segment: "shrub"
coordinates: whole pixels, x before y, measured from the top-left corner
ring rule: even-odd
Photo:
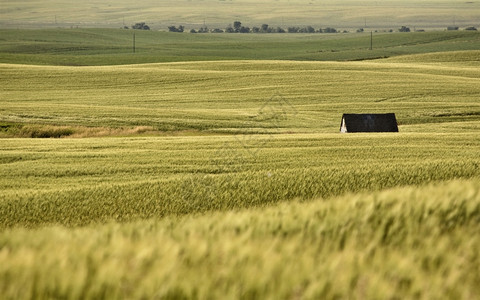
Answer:
[[[143,30],[150,30],[150,27],[149,26],[144,23],[146,22],[139,22],[141,23],[137,23],[133,25],[132,24],[132,29]]]
[[[184,32],[184,26],[180,25],[178,28],[175,26],[169,26],[168,28],[170,32]]]

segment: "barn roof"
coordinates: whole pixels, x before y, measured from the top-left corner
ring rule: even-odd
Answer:
[[[343,132],[398,132],[398,128],[396,118],[394,113],[386,113],[384,114],[343,114],[341,126],[340,131]]]

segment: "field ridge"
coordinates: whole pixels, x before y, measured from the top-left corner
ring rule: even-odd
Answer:
[[[418,299],[445,298],[471,298],[479,293],[476,272],[480,265],[477,250],[480,246],[478,235],[480,212],[480,183],[478,179],[456,180],[419,187],[406,187],[365,194],[346,195],[338,198],[316,200],[308,203],[289,203],[265,209],[250,209],[243,211],[139,221],[125,224],[111,223],[71,229],[59,226],[49,226],[32,230],[21,228],[10,229],[0,232],[0,279],[0,289],[5,299],[102,297],[123,298],[232,298],[255,297],[272,299],[296,297],[307,298],[386,298],[414,296]],[[17,287],[12,280],[19,273],[24,274],[22,288]],[[198,278],[198,271],[210,275]],[[60,255],[50,255],[53,250]],[[432,279],[431,273],[438,274]]]

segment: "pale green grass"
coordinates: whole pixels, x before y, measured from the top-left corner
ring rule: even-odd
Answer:
[[[89,27],[112,27],[116,28],[144,21],[154,29],[167,30],[167,26],[183,24],[189,29],[193,27],[198,29],[205,24],[210,28],[224,28],[238,19],[251,28],[265,23],[274,26],[312,25],[325,27],[332,26],[343,28],[391,28],[396,29],[403,25],[414,26],[418,29],[434,27],[443,29],[450,25],[465,26],[478,25],[480,7],[478,2],[437,0],[419,1],[381,1],[339,0],[335,1],[301,0],[268,0],[264,1],[242,0],[180,0],[175,2],[164,0],[146,0],[139,3],[124,0],[93,2],[78,2],[54,0],[32,1],[3,1],[0,17],[2,26],[21,27],[68,27],[72,26]]]
[[[420,188],[399,188],[378,193],[352,195],[307,203],[292,203],[266,209],[252,209],[244,211],[142,221],[126,224],[115,223],[81,228],[47,227],[34,230],[16,229],[0,232],[0,290],[3,299],[97,299],[101,298],[120,299],[352,299],[476,299],[480,291],[478,272],[480,261],[478,255],[480,248],[480,182],[476,179],[449,182]]]
[[[0,138],[0,296],[6,299],[146,299],[411,299],[475,299],[479,293],[480,207],[480,124],[478,50],[360,62],[220,61],[89,67],[70,67],[0,64],[0,135],[7,136],[36,133],[83,130],[94,135],[104,130],[113,135],[127,135],[138,128],[155,129],[146,136],[44,139]],[[343,112],[396,112],[400,125],[400,133],[360,134],[339,134],[340,118]]]
[[[2,183],[3,226],[27,225],[38,226],[47,223],[79,225],[108,220],[128,221],[140,218],[269,205],[296,198],[329,197],[347,192],[370,190],[478,175],[480,109],[477,97],[480,91],[478,51],[440,53],[436,60],[449,62],[445,64],[433,64],[416,56],[375,61],[351,62],[230,61],[214,62],[193,62],[97,67],[69,67],[14,65],[2,64],[0,69],[6,84],[2,88],[0,110],[5,136],[15,134],[12,128],[22,125],[30,134],[39,128],[54,135],[57,130],[75,133],[76,128],[94,127],[93,131],[108,127],[124,127],[111,131],[128,132],[124,128],[140,126],[172,134],[191,132],[195,136],[165,137],[40,140],[15,139],[2,141]],[[341,115],[346,112],[396,112],[401,134],[343,136],[338,134]]]
[[[97,65],[113,65],[189,61],[246,60],[350,61],[382,58],[408,54],[429,53],[443,51],[463,51],[480,49],[480,33],[476,31],[439,31],[404,33],[374,33],[373,38],[373,49],[369,51],[370,45],[370,33],[309,34],[183,34],[153,31],[135,31],[135,54],[132,49],[134,31],[130,30],[112,29],[44,29],[38,30],[0,29],[0,62],[5,63],[78,66]]]
[[[112,220],[123,222],[145,218],[198,213],[215,210],[223,211],[272,205],[298,198],[304,200],[320,196],[326,198],[350,192],[371,191],[397,186],[416,185],[457,178],[468,178],[480,175],[480,140],[478,131],[465,133],[416,133],[343,135],[339,134],[306,134],[162,137],[69,139],[4,139],[0,148],[0,227],[24,226],[35,227],[51,224],[75,226]]]
[[[122,127],[149,126],[163,131],[195,130],[207,132],[232,133],[338,132],[341,113],[370,112],[395,112],[402,130],[410,132],[459,131],[468,122],[467,128],[478,129],[480,82],[479,51],[440,54],[449,57],[450,62],[443,64],[420,63],[404,58],[357,62],[232,61],[214,62],[193,62],[97,67],[61,67],[0,64],[0,74],[4,83],[0,89],[0,120],[13,123],[37,123],[41,124]]]

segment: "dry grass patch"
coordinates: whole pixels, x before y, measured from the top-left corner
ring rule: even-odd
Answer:
[[[118,127],[119,128],[107,127],[68,126],[36,124],[20,124],[13,123],[9,124],[0,124],[0,138],[81,138],[102,137],[147,136],[182,136],[199,135],[200,131],[192,130],[163,131],[150,126]]]

